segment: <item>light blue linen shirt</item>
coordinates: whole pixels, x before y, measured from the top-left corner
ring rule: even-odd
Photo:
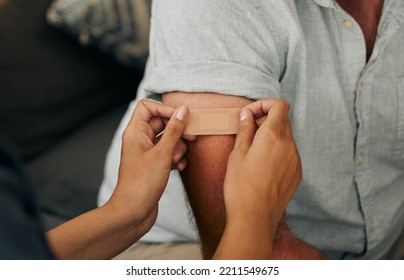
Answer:
[[[194,0],[155,0],[153,5],[149,60],[145,77],[138,93],[138,97],[160,98],[160,94],[172,91],[197,92],[214,92],[258,99],[273,97],[287,99],[292,105],[291,117],[295,137],[303,163],[303,180],[288,209],[288,222],[295,234],[333,258],[379,259],[391,246],[403,229],[404,217],[404,0],[386,0],[372,57],[366,62],[366,47],[360,25],[333,0],[257,0],[253,1],[225,0],[198,1]],[[177,218],[176,224],[186,223],[169,207],[172,196],[164,195],[161,211],[173,214],[170,218],[158,219],[156,228],[144,240],[157,242],[166,241],[164,230]],[[101,192],[108,193],[108,187],[104,184]]]

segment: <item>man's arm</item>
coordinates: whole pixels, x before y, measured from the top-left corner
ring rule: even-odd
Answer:
[[[188,150],[187,154],[188,166],[186,170],[181,175],[187,194],[197,225],[201,242],[203,256],[207,259],[211,259],[218,245],[224,230],[226,220],[223,193],[223,184],[226,171],[227,161],[229,155],[234,145],[235,136],[199,136],[196,141],[188,144]],[[181,105],[185,105],[191,108],[240,108],[252,102],[251,100],[243,97],[210,93],[194,93],[172,92],[163,95],[163,102],[170,106],[177,107]],[[273,259],[316,259],[323,258],[323,255],[317,250],[294,236],[284,221],[278,228],[274,246]]]
[[[284,260],[317,260],[328,259],[323,253],[295,236],[287,225],[285,217],[283,218],[278,226],[277,231],[275,235],[272,254],[271,259]]]
[[[204,258],[211,259],[218,245],[224,230],[225,224],[225,213],[223,193],[223,185],[226,169],[228,157],[234,145],[235,136],[199,136],[194,142],[188,143],[188,152],[186,156],[188,163],[188,167],[181,175],[187,194],[197,225],[202,246],[202,251]],[[163,103],[173,107],[177,107],[183,104],[191,108],[241,108],[253,101],[242,97],[221,95],[212,93],[168,93],[163,95]]]

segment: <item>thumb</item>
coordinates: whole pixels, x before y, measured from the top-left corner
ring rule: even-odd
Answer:
[[[248,151],[253,141],[255,129],[255,124],[253,116],[251,111],[247,108],[243,108],[240,112],[240,123],[237,134],[235,143],[234,150],[239,150],[245,153]]]
[[[178,141],[181,137],[185,128],[189,115],[189,108],[183,105],[176,109],[176,110],[171,117],[164,130],[161,140],[157,143],[156,147],[163,150],[168,153],[172,156],[176,145]]]

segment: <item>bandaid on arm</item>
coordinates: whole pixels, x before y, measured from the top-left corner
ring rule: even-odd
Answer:
[[[213,108],[209,109],[190,109],[190,115],[186,126],[183,134],[190,135],[227,135],[236,134],[239,126],[240,120],[240,108]]]

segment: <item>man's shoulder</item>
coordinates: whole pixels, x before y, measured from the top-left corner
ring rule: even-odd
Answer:
[[[259,21],[264,18],[268,19],[268,15],[279,18],[285,18],[295,13],[296,9],[295,1],[287,0],[288,1],[270,0],[243,1],[235,0],[212,0],[208,1],[186,0],[154,0],[153,5],[153,13],[159,13],[170,14],[175,13],[178,20],[178,16],[182,17],[199,18],[197,17],[212,18],[216,21],[227,17],[231,15],[232,17],[236,16],[243,20],[250,20],[254,19]]]
[[[164,40],[173,40],[179,37],[188,38],[186,42],[197,36],[198,44],[207,38],[221,40],[235,40],[240,39],[254,41],[254,44],[261,44],[265,46],[269,44],[275,44],[282,49],[287,46],[292,41],[296,42],[303,38],[299,17],[296,7],[295,1],[291,0],[258,0],[254,1],[220,0],[201,1],[191,0],[155,0],[153,3],[152,16],[152,33],[157,32],[160,39],[162,34],[171,35],[169,36],[164,36]],[[290,40],[291,37],[300,39]]]

